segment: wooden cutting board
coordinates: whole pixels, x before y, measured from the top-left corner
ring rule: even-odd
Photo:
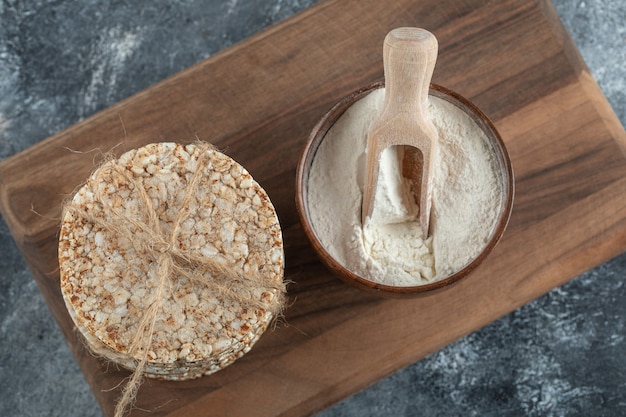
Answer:
[[[1,211],[11,231],[106,415],[111,415],[119,389],[110,390],[129,374],[97,361],[78,344],[58,290],[57,237],[61,202],[85,179],[106,150],[116,153],[154,141],[193,141],[197,137],[210,141],[245,166],[268,192],[277,209],[283,227],[291,304],[285,318],[287,323],[265,334],[249,354],[220,373],[189,382],[145,381],[132,415],[169,416],[299,416],[314,413],[490,322],[626,249],[626,134],[595,83],[549,2],[521,0],[395,0],[338,0],[324,2],[90,118],[0,163]],[[382,77],[381,43],[388,30],[400,26],[421,26],[436,34],[441,48],[433,80],[470,98],[492,118],[508,146],[517,178],[515,207],[508,230],[490,257],[470,278],[445,292],[414,300],[384,300],[351,288],[330,275],[317,260],[304,237],[296,215],[294,199],[295,167],[309,130],[331,105],[349,92]]]

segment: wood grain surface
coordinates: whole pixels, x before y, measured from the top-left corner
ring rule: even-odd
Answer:
[[[119,390],[113,388],[129,374],[88,355],[77,341],[58,288],[57,237],[61,203],[86,178],[105,152],[118,153],[151,142],[209,140],[246,167],[267,191],[277,209],[283,229],[291,305],[285,316],[286,324],[266,333],[250,353],[218,374],[186,382],[145,381],[132,416],[272,416],[299,416],[312,414],[490,322],[626,249],[626,134],[595,83],[548,1],[506,0],[425,0],[419,1],[329,0],[214,56],[0,163],[0,210],[106,415],[111,415]],[[448,290],[432,296],[410,300],[385,300],[343,284],[322,267],[307,243],[297,218],[294,200],[295,167],[308,133],[324,112],[345,95],[382,77],[382,41],[389,30],[401,26],[424,27],[438,36],[440,52],[433,80],[471,99],[494,121],[508,147],[516,175],[516,200],[509,228],[491,255],[471,277]]]

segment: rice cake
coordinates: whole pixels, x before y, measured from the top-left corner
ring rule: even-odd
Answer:
[[[141,358],[147,359],[143,371],[146,376],[172,380],[190,379],[222,369],[250,350],[282,306],[284,294],[284,257],[282,237],[277,215],[266,193],[243,167],[227,156],[202,144],[155,143],[125,153],[118,159],[104,162],[77,192],[64,210],[59,240],[59,259],[62,294],[69,313],[88,346],[95,352],[131,370],[135,369]],[[144,329],[141,321],[151,306],[156,312],[150,345],[132,349],[134,337]],[[166,284],[162,281],[165,261],[171,263]],[[223,267],[226,276],[219,269],[205,267],[205,262]]]

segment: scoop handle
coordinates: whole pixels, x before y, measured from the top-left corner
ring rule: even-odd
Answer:
[[[383,52],[384,73],[386,89],[384,111],[390,119],[397,114],[404,112],[410,112],[420,121],[427,120],[427,108],[429,88],[437,58],[438,44],[436,37],[426,29],[403,27],[394,29],[388,33],[384,41]]]

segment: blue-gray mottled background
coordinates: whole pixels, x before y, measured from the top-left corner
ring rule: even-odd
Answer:
[[[0,0],[0,158],[8,157],[98,111],[105,108],[313,4],[316,0],[142,1],[85,0],[81,1]],[[434,354],[321,413],[318,417],[382,416],[626,416],[626,348],[624,323],[626,314],[626,255],[622,255]],[[102,416],[101,412],[6,227],[0,221],[0,416]],[[626,120],[626,2],[609,0],[554,0],[554,5],[623,125]]]

